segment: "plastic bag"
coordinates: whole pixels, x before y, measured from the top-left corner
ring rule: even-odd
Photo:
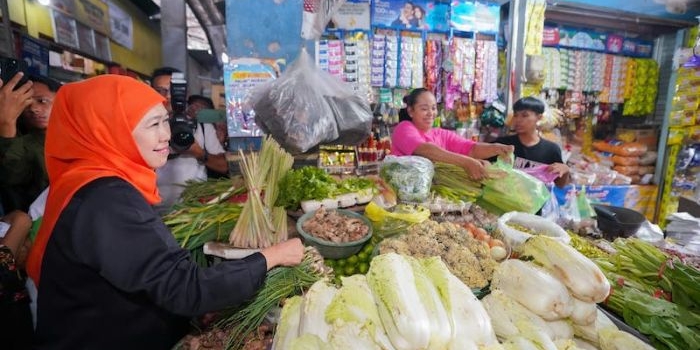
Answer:
[[[540,165],[542,166],[537,166],[523,169],[519,169],[529,175],[530,175],[547,184],[552,183],[558,176],[557,174],[552,172],[548,171],[548,165]]]
[[[369,136],[371,131],[372,113],[367,104],[353,92],[352,88],[334,77],[316,67],[312,59],[304,48],[298,58],[278,79],[264,84],[254,90],[248,100],[256,112],[256,123],[265,133],[269,134],[288,151],[294,154],[303,153],[320,144],[326,143],[343,144],[347,141],[354,145]]]
[[[509,212],[502,215],[498,220],[498,228],[503,237],[504,241],[508,243],[514,250],[533,234],[524,232],[508,224],[515,224],[521,226],[530,230],[536,234],[546,235],[558,240],[568,245],[571,239],[564,229],[552,221],[536,215],[518,212]]]
[[[615,165],[630,166],[639,165],[640,161],[640,157],[630,157],[618,156],[616,155],[612,157],[612,160]]]
[[[424,201],[429,197],[434,171],[434,167],[432,162],[425,158],[417,156],[403,156],[399,157],[393,156],[387,156],[380,167],[380,177],[388,183],[396,191],[399,200],[409,202],[420,202]]]
[[[560,206],[556,197],[554,193],[554,186],[551,186],[550,191],[550,197],[548,201],[544,205],[541,211],[541,216],[544,218],[549,220],[553,222],[558,222],[560,217]]]
[[[535,213],[540,210],[550,196],[549,191],[543,182],[520,170],[513,169],[511,165],[499,159],[493,164],[488,167],[490,172],[504,174],[496,178],[487,179],[483,181],[484,187],[481,199],[492,207],[496,208],[503,212],[517,211],[531,213]]]

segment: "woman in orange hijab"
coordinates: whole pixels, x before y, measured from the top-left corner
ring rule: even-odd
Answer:
[[[63,86],[56,96],[46,138],[46,165],[51,183],[43,222],[29,258],[28,272],[38,287],[37,325],[35,343],[37,349],[169,349],[186,334],[189,317],[235,305],[251,297],[262,284],[267,270],[278,265],[296,265],[302,260],[303,247],[298,239],[290,240],[238,261],[228,261],[203,270],[190,260],[188,252],[180,248],[151,205],[160,202],[154,169],[166,164],[170,134],[167,111],[162,104],[163,98],[149,86],[126,76],[106,75]]]

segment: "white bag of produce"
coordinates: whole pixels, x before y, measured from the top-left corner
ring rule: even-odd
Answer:
[[[387,156],[382,163],[380,167],[380,177],[392,187],[401,201],[420,203],[424,201],[429,197],[434,173],[434,166],[432,162],[426,158],[418,156]]]
[[[429,346],[431,328],[429,318],[426,309],[416,288],[416,283],[413,271],[410,263],[400,255],[393,253],[378,255],[372,261],[367,274],[367,279],[380,315],[382,323],[391,342],[397,350],[414,350],[425,349]]]
[[[526,240],[534,234],[545,235],[556,239],[568,245],[571,239],[565,230],[555,223],[549,220],[536,215],[520,212],[509,212],[502,215],[498,220],[498,227],[506,242],[510,244],[515,249]],[[532,231],[532,233],[522,231],[508,225],[510,223],[515,224],[526,228]]]
[[[605,300],[610,291],[610,285],[606,277],[596,264],[572,247],[557,240],[546,236],[534,235],[516,249],[521,256],[532,257],[534,262],[542,267],[565,284],[573,296],[585,302],[599,303]]]
[[[300,335],[312,334],[318,336],[322,341],[327,342],[329,332],[331,328],[325,319],[325,314],[326,310],[338,291],[336,288],[328,284],[326,280],[319,280],[310,287],[305,296],[301,309],[301,319],[299,331]]]
[[[491,283],[491,289],[501,291],[544,319],[550,321],[569,317],[573,310],[573,300],[564,284],[541,268],[529,262],[511,259],[503,262],[496,268]]]
[[[449,318],[452,331],[451,338],[448,349],[468,349],[498,344],[491,320],[483,306],[472,292],[466,285],[450,272],[444,262],[438,256],[421,260],[427,275],[436,287]]]
[[[301,307],[304,299],[300,296],[295,296],[286,300],[280,316],[280,320],[276,328],[271,350],[278,350],[289,349],[293,340],[298,337],[301,318]]]

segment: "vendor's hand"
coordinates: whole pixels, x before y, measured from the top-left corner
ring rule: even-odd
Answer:
[[[15,87],[22,77],[24,73],[18,73],[6,83],[5,83],[0,80],[0,124],[15,126],[18,118],[21,114],[32,102],[33,90],[31,81],[27,82],[15,90]]]
[[[547,171],[551,173],[556,173],[558,176],[560,178],[568,174],[570,170],[568,166],[564,164],[560,163],[553,163],[547,167]]]
[[[261,253],[265,256],[267,263],[267,269],[269,270],[274,267],[279,266],[294,266],[300,264],[304,256],[304,247],[299,238],[293,238],[283,242],[262,250]]]
[[[497,143],[493,145],[496,146],[497,156],[502,157],[505,159],[509,159],[505,157],[507,157],[511,154],[514,153],[514,145],[510,145],[500,144]]]
[[[488,165],[488,162],[483,160],[479,160],[469,157],[467,157],[465,162],[462,165],[462,167],[467,173],[471,179],[478,181],[483,179],[487,177],[486,165]]]

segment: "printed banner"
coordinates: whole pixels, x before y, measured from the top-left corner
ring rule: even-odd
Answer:
[[[49,49],[40,42],[24,35],[22,37],[22,49],[21,54],[22,60],[28,65],[27,73],[34,75],[48,76],[49,54]]]
[[[101,33],[109,35],[110,31],[109,10],[107,4],[101,0],[75,0],[76,13],[75,18],[82,23]]]
[[[332,17],[328,27],[330,29],[353,30],[370,30],[370,0],[347,0],[337,11]]]
[[[56,42],[63,44],[70,47],[78,49],[79,45],[77,33],[77,28],[75,19],[57,10],[52,10],[53,30]]]
[[[133,49],[133,24],[131,16],[117,5],[111,2],[109,4],[109,14],[111,38],[114,42],[131,50]]]
[[[399,29],[427,30],[434,31],[449,31],[449,14],[450,8],[449,4],[435,1],[419,0],[410,1],[402,0],[374,0],[372,10],[372,25],[375,26]]]
[[[262,83],[275,79],[276,75],[274,68],[258,59],[252,58],[237,59],[224,66],[224,83],[226,99],[227,120],[228,132],[229,137],[246,137],[261,136],[261,132],[255,124],[253,109],[245,105],[245,100],[247,96],[254,88]]]
[[[57,9],[61,11],[70,16],[75,16],[76,12],[75,0],[52,0],[51,2],[51,6],[55,9]]]
[[[452,0],[450,21],[451,27],[459,31],[476,32],[496,35],[499,33],[500,17],[500,5],[496,4],[491,4],[470,0]]]

